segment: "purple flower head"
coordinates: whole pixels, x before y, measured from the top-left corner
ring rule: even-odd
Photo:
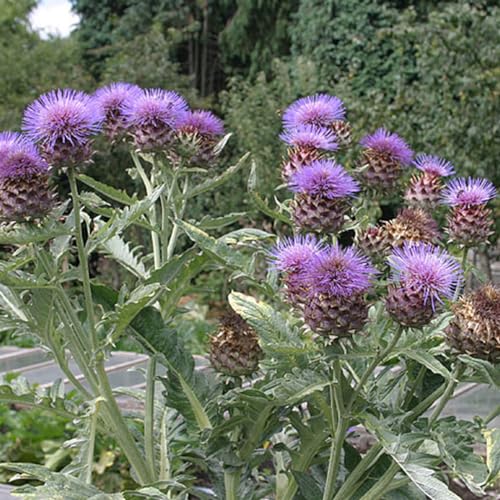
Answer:
[[[454,174],[455,172],[453,165],[448,161],[437,156],[429,155],[425,154],[417,155],[413,163],[415,167],[424,172],[438,177],[444,177],[449,176]]]
[[[314,236],[310,235],[303,236],[299,235],[292,238],[287,238],[277,244],[271,253],[271,259],[273,263],[273,267],[279,271],[289,273],[301,274],[308,268],[312,260],[313,260],[324,251],[322,243],[317,240]]]
[[[219,136],[224,134],[224,125],[222,120],[209,111],[201,110],[189,111],[177,126],[181,131],[185,131],[189,133],[197,133],[204,136]]]
[[[404,140],[400,136],[395,133],[391,133],[383,128],[378,128],[373,134],[364,136],[360,141],[360,145],[378,152],[388,154],[403,165],[408,165],[411,161],[413,156],[413,152]]]
[[[312,261],[307,271],[308,277],[313,288],[317,293],[335,295],[346,297],[358,293],[363,293],[369,288],[374,277],[377,272],[367,257],[363,255],[356,249],[352,247],[342,248],[336,244],[319,254],[316,259]]]
[[[127,103],[138,98],[142,93],[141,88],[133,84],[121,82],[114,82],[97,90],[93,95],[93,98],[97,106],[106,117],[120,115],[123,113],[124,108]]]
[[[5,132],[0,134],[0,178],[8,178],[34,175],[48,172],[48,165],[40,155],[35,145],[26,137],[14,132]]]
[[[289,145],[305,149],[320,149],[330,151],[334,151],[338,149],[334,133],[328,129],[312,125],[303,125],[293,129],[283,132],[279,138]]]
[[[184,98],[175,92],[156,88],[143,90],[139,95],[125,104],[124,112],[130,126],[149,126],[160,127],[167,126],[174,129],[184,119],[188,112],[188,106]]]
[[[474,178],[470,177],[466,179],[464,178],[455,179],[450,182],[444,190],[442,198],[443,203],[450,206],[479,205],[485,204],[496,196],[496,190],[494,186],[489,180],[482,178]]]
[[[292,191],[300,193],[306,193],[315,196],[322,196],[329,199],[340,198],[353,195],[360,190],[358,183],[353,179],[341,165],[331,160],[317,160],[303,167],[291,176],[289,185]]]
[[[424,297],[424,305],[429,299],[434,310],[436,301],[441,303],[444,298],[452,298],[462,279],[462,272],[459,262],[446,251],[430,244],[422,243],[405,243],[402,248],[395,249],[388,260],[392,270],[392,280],[405,285],[409,285],[422,292]]]
[[[286,109],[283,115],[283,124],[285,129],[292,129],[304,125],[313,125],[323,127],[329,127],[333,121],[345,119],[345,108],[343,103],[338,97],[325,94],[315,94],[315,95],[302,98],[297,100]]]
[[[96,106],[91,96],[82,92],[70,89],[59,89],[44,94],[35,101],[26,109],[23,121],[23,129],[34,142],[41,143],[47,151],[51,152],[56,144],[69,144],[75,147],[84,146],[88,141],[90,136],[99,131],[103,118],[103,114]]]

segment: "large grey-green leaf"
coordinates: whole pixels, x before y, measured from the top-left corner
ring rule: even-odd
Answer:
[[[444,365],[440,363],[436,357],[431,353],[429,351],[412,349],[404,349],[399,351],[400,354],[416,361],[427,368],[434,373],[438,374],[442,376],[447,380],[449,380],[451,375]]]
[[[5,463],[0,466],[1,467],[18,473],[11,480],[24,479],[35,479],[44,483],[40,486],[36,486],[28,484],[15,488],[13,493],[17,496],[21,496],[26,499],[41,500],[39,499],[62,500],[87,500],[103,494],[100,490],[70,475],[62,473],[54,472],[43,466],[29,463]],[[112,496],[110,498],[117,498]]]
[[[488,469],[489,474],[485,484],[487,484],[496,480],[497,480],[500,472],[500,429],[490,429],[483,432],[486,439],[486,461]]]
[[[101,246],[106,253],[130,272],[141,279],[147,279],[148,274],[144,265],[140,257],[136,256],[138,252],[137,248],[133,249],[130,248],[130,242],[125,242],[120,236],[116,235],[102,242]]]
[[[293,325],[283,313],[276,310],[268,304],[253,297],[237,292],[231,292],[228,298],[228,300],[233,310],[243,317],[250,325],[254,327],[262,341],[264,350],[270,351],[273,354],[293,355],[310,351],[314,347],[305,344],[301,334],[301,329],[297,326]]]
[[[78,180],[102,194],[113,200],[126,205],[134,205],[137,201],[136,197],[131,197],[125,192],[103,183],[83,174],[78,175]]]
[[[188,191],[187,196],[189,198],[199,195],[207,191],[209,191],[221,185],[232,177],[244,166],[246,161],[249,157],[251,153],[246,153],[236,164],[232,166],[227,169],[220,175],[214,178],[208,180],[202,183]]]
[[[106,315],[101,323],[108,332],[108,342],[114,343],[124,332],[137,315],[145,308],[157,300],[162,289],[161,284],[155,283],[156,284],[141,285],[134,290],[123,304],[117,304],[114,310]]]
[[[68,227],[57,220],[50,219],[46,219],[41,224],[31,223],[4,225],[0,225],[0,245],[19,245],[33,243],[39,243],[48,241],[59,236],[67,235],[71,231]]]
[[[248,258],[225,243],[212,237],[200,229],[184,221],[178,221],[178,223],[181,228],[192,241],[199,245],[201,249],[209,254],[217,260],[233,268],[240,269],[245,269],[249,262],[249,258]]]
[[[292,222],[289,216],[281,212],[271,208],[261,197],[258,190],[257,185],[257,168],[255,162],[252,163],[250,174],[248,179],[247,188],[250,195],[252,201],[258,210],[272,218],[273,219],[278,220],[292,226]]]
[[[307,397],[315,392],[322,390],[332,382],[325,375],[316,371],[307,369],[303,370],[294,367],[290,373],[287,373],[284,377],[273,380],[262,389],[265,393],[273,396],[280,404],[289,405],[294,405],[303,402]]]

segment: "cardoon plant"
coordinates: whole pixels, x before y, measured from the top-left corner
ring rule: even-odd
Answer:
[[[108,497],[93,484],[96,443],[102,434],[110,435],[131,467],[130,490],[113,493],[113,498],[295,499],[306,498],[329,500],[401,498],[453,500],[456,479],[476,494],[486,494],[498,475],[499,433],[488,427],[500,413],[498,408],[471,421],[440,416],[459,382],[498,385],[495,365],[499,360],[499,289],[485,282],[476,290],[463,290],[468,271],[454,256],[461,250],[486,239],[490,231],[488,202],[496,192],[487,180],[458,180],[441,189],[441,178],[452,173],[449,164],[435,157],[417,157],[415,164],[428,179],[409,182],[413,195],[405,198],[393,186],[404,181],[403,168],[412,161],[412,149],[396,134],[382,129],[363,139],[359,160],[342,157],[340,126],[346,127],[344,106],[337,97],[320,94],[299,100],[285,111],[283,139],[289,147],[282,172],[291,191],[273,207],[256,195],[251,198],[282,234],[274,235],[254,227],[222,231],[240,221],[241,213],[192,220],[190,200],[221,186],[246,165],[247,155],[217,176],[215,165],[227,140],[222,121],[207,111],[190,111],[185,100],[175,92],[159,89],[140,90],[123,82],[97,91],[92,98],[72,90],[50,92],[28,108],[24,122],[29,139],[14,133],[0,134],[1,243],[14,249],[8,261],[0,262],[0,310],[3,328],[32,333],[53,356],[77,396],[69,400],[56,385],[46,392],[21,380],[0,386],[0,401],[39,407],[78,421],[77,434],[66,446],[79,448],[63,473],[30,464],[2,464],[34,481],[17,490],[35,499],[71,496],[76,500]],[[142,184],[134,194],[123,192],[81,173],[93,153],[93,137],[102,125],[107,140],[129,139],[131,180]],[[147,355],[143,388],[112,389],[105,362],[125,336]],[[213,308],[207,326],[214,334],[191,335],[195,321],[185,313],[207,271],[225,276],[228,301]],[[89,257],[111,258],[127,276],[117,287],[89,274]],[[72,203],[54,201],[47,181],[55,168],[69,177]],[[448,225],[450,242],[429,212],[438,193],[452,210]],[[380,207],[386,190],[405,207],[388,221]],[[125,393],[139,401],[137,412],[122,409],[117,398]],[[258,186],[258,172],[254,165],[248,182],[252,196]],[[486,461],[477,456],[472,445],[479,443],[486,449]],[[366,434],[365,442],[356,441],[358,431]]]
[[[331,152],[338,149],[338,145],[336,141],[336,137],[333,132],[325,128],[312,125],[301,125],[293,129],[286,130],[280,135],[280,139],[288,145],[287,154],[288,158],[283,160],[281,171],[284,180],[288,181],[293,174],[299,171],[302,167],[325,157],[326,152]]]
[[[129,127],[136,146],[140,151],[160,151],[173,143],[176,129],[188,115],[188,106],[184,98],[175,92],[161,89],[146,89],[126,101],[124,107],[124,114],[127,126]]]
[[[65,167],[82,166],[90,160],[92,155],[91,137],[99,131],[104,117],[102,111],[95,103],[92,97],[82,92],[69,89],[59,89],[43,95],[27,108],[23,120],[23,129],[30,139],[38,144],[47,162],[55,168]]]
[[[103,129],[108,138],[113,142],[125,136],[128,132],[129,126],[125,112],[126,106],[131,102],[140,97],[142,90],[138,86],[122,82],[115,82],[97,90],[93,95],[93,99],[98,109],[100,109],[104,116]]]
[[[19,134],[11,132],[0,133],[0,217],[7,221],[28,220],[43,217],[50,211],[54,203],[54,195],[49,183],[49,168],[46,162],[40,155],[35,145]]]
[[[289,187],[296,195],[293,208],[293,218],[296,224],[300,228],[313,231],[336,231],[343,225],[345,214],[349,208],[349,198],[355,195],[360,189],[357,183],[345,170],[342,166],[331,160],[318,160],[302,168],[293,174],[289,181]]]
[[[453,240],[466,247],[476,246],[481,243],[485,243],[492,232],[493,221],[491,217],[491,211],[487,206],[488,201],[496,197],[496,190],[492,183],[485,179],[476,179],[468,177],[452,180],[446,187],[442,194],[442,202],[451,208],[451,212],[448,217],[448,233]]]
[[[419,175],[413,176],[406,191],[405,198],[409,205],[424,208],[431,209],[435,208],[439,204],[443,187],[442,178],[450,176],[455,173],[454,167],[449,161],[433,155],[422,154],[416,156],[413,165],[420,171]]]
[[[382,189],[393,188],[402,174],[402,169],[410,163],[413,156],[413,152],[404,140],[399,135],[390,132],[383,128],[376,130],[373,134],[364,136],[360,141],[360,145],[364,148],[361,161],[362,167],[362,178],[364,183],[369,187],[376,189]]]

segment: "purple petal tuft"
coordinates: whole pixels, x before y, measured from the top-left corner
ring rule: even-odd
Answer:
[[[274,268],[281,272],[292,273],[303,273],[317,256],[323,252],[324,246],[313,235],[299,235],[292,238],[287,238],[277,244],[271,253],[271,259]]]
[[[413,165],[420,170],[424,172],[435,176],[442,177],[450,176],[454,174],[455,170],[451,162],[437,156],[430,155],[424,154],[418,154],[414,161]]]
[[[48,165],[45,160],[41,157],[37,148],[28,138],[17,133],[11,132],[0,133],[0,178],[6,178],[26,176],[48,172]]]
[[[307,125],[313,125],[323,127],[329,127],[333,121],[345,119],[345,108],[343,102],[337,97],[324,94],[316,94],[316,95],[305,97],[297,100],[286,109],[283,115],[283,124],[285,129],[293,129],[300,126]]]
[[[138,97],[126,103],[124,113],[130,126],[142,126],[151,125],[157,127],[162,127],[167,126],[171,128],[176,128],[179,123],[185,118],[188,112],[188,106],[184,98],[175,92],[161,89],[146,89],[141,92]]]
[[[496,196],[496,190],[494,185],[489,180],[482,178],[470,178],[461,178],[452,180],[445,188],[442,195],[442,202],[447,205],[452,206],[475,205],[480,205],[485,204]]]
[[[280,139],[289,145],[306,149],[320,149],[330,151],[334,151],[338,149],[338,146],[335,135],[331,130],[312,125],[304,125],[291,130],[287,130],[280,135]]]
[[[433,309],[436,302],[442,302],[444,298],[452,299],[456,289],[461,282],[463,274],[459,262],[446,251],[430,244],[420,243],[406,243],[403,247],[394,250],[388,261],[392,269],[392,280],[405,285],[409,285],[423,292],[425,304],[430,299]]]
[[[361,139],[360,144],[365,147],[379,152],[389,154],[403,165],[408,165],[411,161],[413,156],[413,152],[404,140],[400,136],[395,133],[391,133],[383,128],[379,128],[372,135],[367,135]]]
[[[319,254],[315,260],[313,260],[307,271],[310,283],[316,293],[325,294],[337,295],[346,297],[356,293],[363,293],[369,288],[373,279],[378,272],[371,264],[368,258],[352,247],[342,248],[336,244]]]
[[[50,149],[54,147],[56,143],[67,143],[78,147],[86,144],[90,136],[98,132],[104,117],[102,112],[97,108],[91,96],[79,91],[68,89],[59,89],[44,94],[35,101],[26,109],[23,121],[23,129],[34,142],[41,143]]]
[[[208,136],[219,136],[224,134],[224,126],[223,121],[211,112],[203,110],[196,110],[188,112],[178,125],[178,128],[182,131],[184,130],[191,133],[195,132],[201,135]]]
[[[92,96],[98,108],[101,109],[104,115],[113,114],[122,114],[125,107],[128,103],[138,98],[143,93],[139,86],[133,84],[122,82],[114,82],[97,90]]]
[[[352,196],[360,190],[358,183],[353,179],[341,165],[332,160],[319,160],[313,162],[309,165],[304,166],[291,177],[289,185],[292,191],[300,193],[306,193],[315,196],[322,196],[329,199]]]

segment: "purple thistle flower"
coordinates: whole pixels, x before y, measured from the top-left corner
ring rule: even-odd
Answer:
[[[92,97],[82,92],[70,89],[59,89],[47,93],[41,96],[26,109],[23,121],[23,129],[34,142],[40,143],[47,152],[51,153],[57,144],[67,144],[77,148],[85,146],[91,136],[99,131],[104,114],[96,107]]]
[[[338,149],[334,133],[328,129],[312,125],[303,125],[294,129],[288,130],[279,135],[281,140],[282,140],[290,146],[306,149],[320,149],[330,151],[334,151]]]
[[[357,293],[365,292],[369,288],[374,277],[377,271],[371,264],[368,258],[352,247],[341,248],[337,243],[317,255],[308,267],[307,272],[308,278],[315,292],[321,294],[328,294],[336,296],[347,297]]]
[[[474,178],[470,177],[466,179],[464,178],[454,179],[448,184],[443,192],[442,198],[442,202],[447,205],[454,207],[459,206],[467,206],[481,205],[485,204],[496,196],[496,191],[495,187],[489,180],[482,178]]]
[[[223,121],[211,112],[203,110],[197,110],[188,112],[178,125],[179,130],[191,133],[196,133],[205,136],[218,136],[224,134],[224,126]]]
[[[141,95],[142,91],[140,87],[133,84],[122,82],[114,82],[99,89],[93,94],[93,98],[97,106],[107,118],[110,116],[122,115],[125,107],[127,103],[138,98]]]
[[[345,108],[343,103],[338,97],[325,94],[315,94],[315,95],[302,98],[297,100],[286,109],[283,115],[283,122],[285,129],[293,129],[300,126],[307,125],[313,125],[323,127],[329,127],[334,120],[345,120]]]
[[[166,126],[173,129],[184,119],[188,112],[188,106],[184,98],[175,92],[156,88],[144,90],[132,100],[125,103],[124,112],[130,126],[148,126],[161,127]]]
[[[394,250],[388,261],[392,269],[392,280],[413,288],[423,294],[424,304],[430,301],[434,311],[436,301],[442,304],[443,298],[451,299],[462,280],[462,270],[458,261],[446,251],[430,244],[420,243],[406,243],[403,247]]]
[[[424,154],[418,154],[413,163],[415,167],[424,172],[438,177],[444,177],[453,175],[456,172],[451,162],[437,156],[430,155]]]
[[[404,140],[400,136],[395,133],[391,133],[383,128],[378,128],[373,134],[364,136],[360,141],[360,145],[378,152],[388,154],[403,165],[408,165],[411,161],[413,156],[413,152]]]
[[[317,160],[304,167],[292,175],[289,185],[292,191],[300,193],[304,193],[315,196],[321,196],[330,199],[352,196],[360,190],[358,183],[353,179],[341,165],[331,160]]]
[[[24,177],[44,173],[48,173],[48,165],[45,160],[41,157],[39,152],[35,145],[26,137],[14,132],[4,132],[0,134],[0,178]]]
[[[274,268],[281,272],[302,274],[305,271],[313,260],[324,251],[324,245],[311,235],[299,235],[292,238],[287,238],[277,244],[271,252],[271,258]]]

